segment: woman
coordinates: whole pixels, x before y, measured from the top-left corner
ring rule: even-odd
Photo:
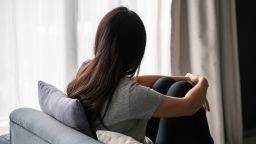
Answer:
[[[67,93],[70,97],[79,99],[88,113],[94,130],[105,129],[125,134],[143,143],[148,143],[145,138],[147,123],[148,123],[147,133],[150,138],[157,143],[186,143],[186,136],[190,143],[212,143],[206,118],[204,108],[202,113],[202,106],[205,102],[208,83],[206,79],[199,75],[188,74],[185,76],[175,77],[153,76],[134,76],[139,67],[144,54],[146,42],[146,35],[145,28],[142,21],[136,13],[124,7],[118,7],[106,14],[99,24],[96,35],[94,50],[95,57],[82,65],[75,77],[69,84],[67,88]],[[188,125],[188,127],[182,127],[183,124]],[[209,108],[206,102],[206,109]],[[159,117],[161,119],[159,124]]]

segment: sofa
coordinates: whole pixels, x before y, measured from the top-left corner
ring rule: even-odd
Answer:
[[[54,86],[45,82],[39,81],[38,84],[38,94],[39,104],[42,111],[39,111],[32,108],[19,108],[13,111],[9,116],[10,120],[10,134],[7,134],[0,136],[0,144],[101,144],[97,139],[96,133],[93,131],[89,122],[86,112],[80,102],[76,99],[68,98],[66,94]]]
[[[103,143],[108,144],[115,144],[119,143],[124,144],[141,144],[141,143],[128,136],[124,135],[120,133],[103,130],[98,130],[95,132],[91,126],[91,123],[88,118],[87,112],[83,107],[79,100],[70,98],[62,91],[52,85],[42,81],[38,81],[38,94],[39,104],[42,111],[39,111],[32,108],[19,108],[13,111],[10,115],[10,134],[7,134],[0,136],[0,144],[99,144]]]
[[[10,134],[0,136],[0,144],[101,144],[100,142],[76,130],[69,127],[50,116],[40,111],[30,108],[20,108],[13,111],[10,115]]]

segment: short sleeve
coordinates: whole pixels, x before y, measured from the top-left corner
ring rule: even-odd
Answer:
[[[148,87],[143,86],[138,84],[139,83],[134,83],[130,88],[129,105],[129,109],[130,117],[136,119],[150,119],[152,116],[155,110],[159,105],[163,97],[164,96],[160,93]]]

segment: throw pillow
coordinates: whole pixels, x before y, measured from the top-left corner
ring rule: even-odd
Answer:
[[[39,80],[38,85],[38,89],[39,103],[41,108],[43,112],[53,117],[62,123],[85,134],[91,137],[95,138],[95,137],[90,126],[85,112],[79,100],[70,98],[63,92],[58,89],[54,86]]]
[[[131,137],[120,133],[111,131],[103,130],[97,130],[96,133],[97,137],[99,141],[105,144],[142,144]]]

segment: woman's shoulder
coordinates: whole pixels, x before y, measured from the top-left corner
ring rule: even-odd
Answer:
[[[119,87],[133,87],[139,85],[139,82],[138,84],[136,80],[133,80],[127,77],[123,77],[120,81],[119,83]]]

